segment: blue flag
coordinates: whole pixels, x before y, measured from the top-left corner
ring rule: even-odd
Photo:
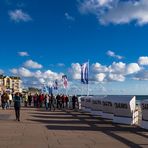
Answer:
[[[51,94],[52,94],[52,87],[48,87],[48,93]]]
[[[48,87],[44,85],[42,89],[42,93],[48,93]]]
[[[89,63],[87,62],[81,65],[81,82],[84,84],[88,84],[88,77],[89,67]]]
[[[53,86],[56,91],[58,88],[58,80],[55,80],[55,81]]]

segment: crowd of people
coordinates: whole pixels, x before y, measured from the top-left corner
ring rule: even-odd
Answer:
[[[58,95],[48,94],[41,94],[43,93],[37,94],[37,93],[33,95],[30,93],[28,94],[24,94],[22,97],[22,98],[24,101],[24,106],[27,107],[29,106],[30,107],[32,106],[37,108],[41,108],[45,107],[46,110],[50,110],[51,112],[52,108],[54,111],[56,108],[59,109],[66,108],[66,109],[70,108],[75,109],[76,105],[77,103],[78,105],[78,99],[76,95],[72,96],[72,99],[70,96],[62,94],[63,95],[57,94]]]
[[[79,108],[79,103],[78,98],[76,95],[72,96],[64,95],[65,94],[60,95],[60,94],[55,95],[51,94],[47,94],[39,93],[41,94],[35,93],[37,94],[26,93],[22,94],[18,92],[14,93],[7,92],[3,92],[2,95],[0,92],[0,103],[3,110],[10,109],[12,106],[12,102],[14,107],[16,118],[17,121],[20,121],[20,109],[22,104],[25,107],[43,108],[44,108],[48,111],[55,111],[55,109],[74,109],[76,108],[76,104]]]
[[[16,119],[18,121],[20,121],[20,114],[21,100],[21,96],[19,92],[17,92],[14,94],[13,94],[10,92],[5,92],[5,91],[1,94],[0,92],[0,99],[1,105],[3,110],[8,109],[11,107],[12,102],[13,102],[15,111]]]
[[[76,95],[72,96],[65,95],[63,94],[59,94],[55,95],[51,94],[38,93],[34,94],[29,93],[25,93],[23,94],[19,94],[21,99],[21,104],[25,107],[46,108],[44,109],[49,110],[55,110],[56,108],[59,109],[69,109],[67,108],[75,109],[78,104],[78,99]],[[2,92],[4,93],[0,95],[1,105],[2,109],[8,109],[12,106],[12,102],[14,102],[15,98],[16,95],[9,92]]]

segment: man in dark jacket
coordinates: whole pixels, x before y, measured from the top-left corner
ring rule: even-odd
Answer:
[[[16,120],[20,121],[20,113],[21,101],[21,97],[19,92],[18,91],[15,95],[14,100],[14,106],[15,110]]]
[[[74,95],[72,98],[72,108],[75,109],[75,106],[77,101],[77,97]]]

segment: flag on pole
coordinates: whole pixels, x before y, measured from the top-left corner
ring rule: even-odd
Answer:
[[[48,93],[48,87],[44,85],[42,89],[42,93]]]
[[[89,66],[89,62],[87,62],[81,65],[81,82],[84,84],[88,84],[88,78]]]
[[[68,84],[67,75],[63,75],[62,77],[63,83],[64,88],[67,88]]]
[[[56,91],[58,88],[58,80],[55,80],[53,86],[53,87]]]
[[[50,85],[48,88],[48,93],[51,94],[52,94],[52,87]]]

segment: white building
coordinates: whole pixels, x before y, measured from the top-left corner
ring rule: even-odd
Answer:
[[[12,92],[16,92],[17,91],[21,92],[21,81],[20,77],[12,76],[9,77],[9,76],[0,75],[0,91],[11,90]]]

